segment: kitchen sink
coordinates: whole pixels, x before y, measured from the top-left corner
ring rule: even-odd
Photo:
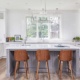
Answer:
[[[70,47],[68,46],[54,46],[57,47]]]
[[[55,47],[70,47],[65,45],[60,44],[56,45],[53,46]]]

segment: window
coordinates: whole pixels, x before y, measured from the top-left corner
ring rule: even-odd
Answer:
[[[33,38],[31,39],[35,38],[40,39],[40,38],[49,39],[59,39],[60,37],[60,18],[57,16],[43,16],[45,17],[39,16],[28,16],[27,19],[27,24],[26,33],[28,38]]]

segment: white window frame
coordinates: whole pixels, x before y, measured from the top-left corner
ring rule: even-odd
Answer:
[[[62,39],[62,35],[61,31],[62,33],[61,24],[61,15],[46,15],[47,17],[51,16],[55,16],[59,17],[60,21],[59,19],[59,26],[60,24],[59,29],[60,27],[59,32],[59,38],[50,38],[50,28],[48,26],[48,38],[44,38],[44,40],[52,41],[53,39],[53,41],[56,40],[61,40]],[[39,38],[38,31],[38,21],[37,23],[37,30],[36,37],[34,38],[27,38],[28,41],[43,41],[41,40],[43,39]],[[43,15],[35,15],[33,16],[39,17],[43,17]],[[26,31],[27,29],[27,22],[26,24]],[[49,23],[48,25],[50,26]],[[26,34],[27,36],[27,31]],[[29,16],[30,16],[30,15],[29,14]],[[44,16],[45,16],[45,15],[44,14]],[[26,18],[27,18],[27,17],[26,16]]]

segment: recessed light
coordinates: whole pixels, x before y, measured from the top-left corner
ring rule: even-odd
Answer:
[[[79,4],[77,1],[75,4]]]
[[[26,5],[28,4],[26,3],[25,3]]]
[[[63,3],[58,3],[61,4]]]
[[[56,8],[57,11],[59,8]]]
[[[44,10],[44,8],[41,9]]]
[[[8,6],[10,3],[7,3]]]
[[[28,8],[28,10],[31,10],[31,8]]]

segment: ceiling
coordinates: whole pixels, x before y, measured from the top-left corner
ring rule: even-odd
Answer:
[[[28,10],[26,9],[37,10],[43,10],[41,9],[45,8],[45,3],[46,5],[46,10],[55,10],[57,8],[60,10],[76,10],[80,9],[80,0],[0,0],[0,8],[13,9],[24,9]]]

